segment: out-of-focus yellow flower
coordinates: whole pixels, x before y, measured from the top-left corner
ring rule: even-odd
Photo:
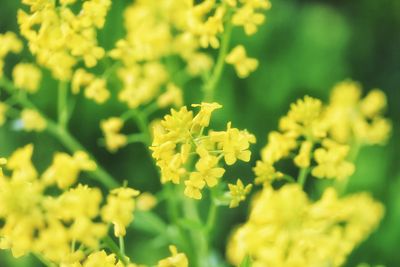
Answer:
[[[124,147],[127,143],[127,139],[126,135],[119,133],[122,128],[124,123],[122,119],[118,117],[112,117],[105,120],[101,121],[101,128],[105,137],[105,142],[107,149],[111,152],[116,152],[119,148]]]
[[[97,40],[96,31],[104,26],[105,18],[111,5],[111,0],[105,0],[101,1],[93,0],[85,1],[78,12],[73,12],[71,5],[74,1],[65,1],[59,6],[57,2],[25,1],[23,3],[31,8],[27,12],[20,9],[18,12],[18,22],[21,34],[28,40],[30,50],[36,57],[38,64],[49,68],[56,79],[65,81],[71,78],[74,66],[78,63],[82,59],[87,68],[94,67],[97,63],[105,54],[104,48],[98,46]]]
[[[135,190],[131,188],[118,188],[111,191],[107,198],[107,203],[102,209],[101,214],[103,221],[111,223],[114,225],[114,233],[116,237],[125,236],[126,232],[126,228],[132,221],[134,217],[133,214],[135,207],[135,201],[134,197],[139,196],[139,191]]]
[[[21,113],[22,127],[27,131],[33,131],[40,132],[46,129],[47,123],[45,119],[40,115],[40,113],[33,109],[24,109]]]
[[[11,32],[7,32],[3,34],[0,34],[0,79],[3,75],[3,72],[4,60],[8,53],[12,52],[13,53],[18,53],[22,51],[23,45],[21,41],[20,41],[15,33]]]
[[[54,156],[52,165],[43,173],[42,178],[45,183],[48,184],[56,183],[60,189],[66,189],[76,182],[81,171],[92,171],[96,169],[96,164],[89,157],[84,151],[79,151],[75,152],[73,156],[71,156],[65,153],[56,153]]]
[[[309,141],[305,141],[301,144],[299,154],[294,158],[294,162],[297,166],[301,168],[305,168],[310,166],[311,152],[313,144]]]
[[[99,78],[95,79],[91,82],[89,84],[85,89],[85,96],[89,99],[93,99],[96,103],[101,104],[105,102],[110,96],[110,93],[107,88],[106,80],[104,79],[97,79]]]
[[[184,253],[178,253],[177,249],[176,247],[171,245],[169,248],[170,251],[172,255],[169,257],[158,262],[157,267],[188,267],[189,265],[188,259]]]
[[[328,188],[324,193],[321,199],[315,202],[310,201],[298,184],[284,186],[276,191],[271,187],[266,187],[254,200],[248,221],[235,230],[228,244],[227,252],[228,260],[235,265],[239,265],[244,257],[248,255],[252,258],[252,266],[322,266],[327,263],[331,266],[341,266],[353,249],[371,233],[381,220],[383,213],[383,206],[374,200],[367,193],[360,193],[340,199],[334,189]]]
[[[272,181],[277,180],[283,177],[283,173],[276,171],[276,170],[272,164],[266,161],[258,161],[257,160],[256,165],[253,169],[254,172],[256,176],[255,181],[256,184],[270,184]]]
[[[386,97],[382,91],[375,89],[369,92],[366,97],[361,98],[362,92],[360,84],[350,80],[346,80],[335,85],[332,91],[329,105],[327,109],[327,119],[330,126],[329,130],[331,138],[343,144],[357,143],[360,144],[380,144],[385,143],[389,136],[391,131],[391,122],[383,117],[383,113],[386,108],[387,102]]]
[[[314,157],[317,163],[317,166],[313,168],[312,173],[315,177],[322,178],[336,178],[340,180],[346,178],[350,176],[354,173],[355,169],[354,164],[346,160],[349,151],[349,147],[345,145],[341,145],[329,140],[323,140],[323,147],[316,149],[314,153]]]
[[[29,144],[25,146],[14,151],[8,159],[7,164],[7,169],[13,171],[12,176],[13,179],[18,180],[28,181],[32,181],[37,180],[38,174],[31,160],[34,148],[32,144]]]
[[[13,80],[16,87],[26,91],[30,93],[34,93],[37,91],[40,84],[42,75],[40,69],[34,65],[32,64],[24,63],[20,63],[14,67],[12,75],[13,75]]]
[[[240,78],[244,78],[248,77],[250,73],[256,70],[258,66],[258,60],[253,58],[249,58],[247,57],[246,52],[244,46],[240,45],[234,48],[226,57],[226,62],[233,65],[235,69],[237,74]]]
[[[182,106],[183,105],[183,101],[182,90],[174,84],[170,82],[167,86],[167,90],[161,95],[157,98],[157,103],[159,107],[164,108],[170,106],[176,107],[178,108]]]
[[[136,206],[137,210],[146,211],[148,211],[155,207],[157,204],[157,198],[152,194],[148,192],[143,192],[137,197],[136,202]]]
[[[250,192],[252,188],[252,184],[247,184],[249,185],[244,186],[242,181],[239,178],[236,183],[237,184],[228,184],[229,189],[230,193],[231,201],[229,207],[232,208],[238,207],[240,202],[244,201],[246,198],[246,197]]]

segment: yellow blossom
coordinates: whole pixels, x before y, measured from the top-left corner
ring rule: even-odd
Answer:
[[[34,65],[32,64],[24,63],[20,63],[14,67],[12,75],[13,75],[13,80],[16,87],[26,91],[30,93],[34,93],[37,91],[40,84],[42,75],[40,69]]]
[[[85,96],[89,99],[93,99],[96,103],[101,104],[105,102],[110,96],[110,93],[107,88],[106,80],[104,79],[94,79],[93,81],[89,83],[87,87],[85,89]]]
[[[22,51],[23,45],[21,41],[20,41],[15,33],[11,32],[7,32],[3,34],[0,34],[0,79],[3,75],[3,72],[4,60],[8,53],[12,52],[13,53],[18,53]]]
[[[30,181],[37,180],[38,174],[31,160],[34,148],[32,144],[29,144],[25,146],[14,151],[12,155],[8,158],[7,163],[7,168],[12,171],[12,178],[16,180]]]
[[[340,145],[336,143],[329,140],[324,140],[322,148],[316,149],[314,153],[314,157],[317,163],[317,166],[313,168],[312,172],[313,176],[320,178],[336,178],[340,180],[346,178],[350,176],[354,173],[355,169],[354,164],[345,160],[347,156],[349,151],[349,147],[344,145]]]
[[[232,24],[236,26],[243,26],[246,34],[248,35],[252,35],[257,32],[257,27],[262,24],[265,20],[265,16],[261,13],[257,13],[253,7],[251,5],[247,4],[237,10],[235,14],[233,15],[232,20]]]
[[[275,180],[279,180],[283,177],[282,173],[277,171],[271,163],[264,161],[258,161],[257,160],[256,165],[253,169],[254,172],[256,176],[255,181],[256,184],[268,184]]]
[[[239,45],[234,48],[226,57],[226,62],[233,65],[235,68],[237,74],[240,78],[244,78],[248,77],[250,73],[256,70],[258,66],[258,61],[257,59],[249,58],[247,57],[245,49],[242,45]]]
[[[169,257],[158,262],[157,267],[188,267],[189,265],[188,259],[184,253],[178,253],[177,249],[175,246],[171,245],[169,248],[170,251],[172,255]]]
[[[167,90],[163,94],[158,97],[157,102],[158,106],[162,108],[164,108],[171,105],[175,107],[180,107],[183,105],[183,101],[182,90],[174,84],[170,82],[167,86]]]
[[[54,156],[52,165],[43,173],[42,178],[46,184],[56,183],[60,189],[66,189],[76,182],[81,171],[85,170],[88,171],[92,171],[96,169],[96,165],[89,157],[84,151],[75,152],[73,156],[71,156],[65,153],[56,153]]]
[[[297,166],[301,168],[305,168],[310,166],[311,152],[313,144],[309,141],[304,141],[301,145],[299,152],[299,154],[294,158],[294,162]]]
[[[21,113],[21,117],[23,129],[27,131],[35,131],[39,132],[44,130],[47,126],[47,122],[46,121],[40,114],[40,113],[33,109],[24,109]]]
[[[233,265],[238,265],[247,254],[251,257],[253,266],[322,266],[326,264],[333,266],[342,266],[347,257],[355,247],[369,235],[377,226],[383,215],[383,205],[373,200],[366,192],[339,198],[334,189],[328,188],[320,199],[315,202],[310,201],[306,194],[297,184],[284,186],[276,191],[271,187],[265,187],[262,191],[254,200],[248,221],[236,229],[228,243],[227,253],[228,259]]]
[[[101,121],[101,128],[105,137],[105,142],[107,149],[111,152],[115,152],[120,148],[126,145],[127,143],[127,139],[126,135],[119,133],[122,128],[124,123],[122,119],[118,117],[112,117],[105,120]]]
[[[234,164],[238,159],[247,162],[250,160],[251,152],[247,149],[249,149],[250,143],[255,143],[255,135],[250,134],[246,131],[240,131],[235,128],[231,128],[231,123],[227,123],[227,130],[224,132],[212,132],[211,135],[212,140],[218,143],[217,147],[222,149],[223,151],[225,162],[229,165]]]
[[[241,180],[239,178],[236,183],[237,184],[228,184],[229,189],[231,198],[231,201],[229,207],[232,208],[239,206],[239,203],[245,200],[247,195],[249,194],[252,188],[252,184],[247,184],[249,185],[244,186]]]
[[[148,192],[143,192],[137,197],[136,202],[136,208],[139,210],[144,211],[148,211],[154,208],[157,204],[157,198],[152,194]]]
[[[134,197],[139,196],[139,191],[129,188],[118,188],[111,191],[107,198],[107,203],[102,209],[101,214],[103,221],[111,223],[114,225],[114,233],[116,237],[125,236],[126,232],[126,227],[132,222],[133,218],[133,214],[135,207],[135,201]]]

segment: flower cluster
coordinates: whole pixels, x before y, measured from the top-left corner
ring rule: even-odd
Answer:
[[[161,127],[154,127],[154,139],[151,148],[153,157],[157,160],[157,165],[161,170],[161,179],[163,183],[171,181],[177,185],[184,179],[185,188],[184,192],[186,196],[196,199],[201,199],[202,195],[201,191],[205,186],[212,187],[216,186],[226,170],[218,165],[222,157],[227,165],[232,165],[238,160],[249,162],[251,153],[249,150],[249,145],[255,142],[255,137],[244,129],[244,132],[232,127],[229,121],[226,131],[219,131],[205,130],[209,125],[211,116],[213,111],[221,107],[221,105],[214,103],[203,103],[199,105],[192,105],[195,107],[200,107],[200,111],[194,116],[192,111],[189,111],[186,107],[182,107],[179,111],[171,110],[171,115],[166,115],[161,123]],[[195,171],[191,171],[191,164],[195,159]]]
[[[15,33],[11,32],[7,32],[3,34],[0,34],[0,79],[3,75],[4,60],[9,53],[18,53],[22,51],[23,45],[21,41],[18,38]]]
[[[246,0],[238,1],[221,1],[209,0],[199,3],[183,0],[176,1],[162,0],[160,1],[135,1],[125,12],[125,26],[127,33],[125,37],[117,42],[115,48],[108,54],[113,58],[120,61],[122,66],[118,69],[118,75],[123,85],[122,89],[119,94],[119,99],[131,108],[147,104],[157,97],[171,83],[182,85],[182,76],[193,77],[203,77],[209,74],[214,63],[212,58],[205,49],[210,48],[219,49],[225,32],[230,31],[231,25],[243,27],[248,35],[252,35],[257,31],[257,27],[263,23],[265,18],[262,11],[270,8],[269,0],[253,1]],[[254,59],[248,59],[244,48],[241,44],[226,57],[227,62],[234,65],[240,77],[245,77],[257,68],[258,62]]]
[[[28,11],[19,10],[18,15],[18,20],[21,34],[29,41],[29,50],[37,57],[37,63],[50,69],[54,77],[60,80],[67,80],[71,78],[73,71],[79,60],[83,60],[86,67],[94,67],[97,63],[105,54],[104,49],[97,44],[96,31],[104,26],[107,12],[111,5],[111,0],[91,0],[87,1],[67,0],[56,1],[46,0],[38,1],[22,1],[29,7]],[[76,11],[76,5],[79,1],[80,8]]]
[[[325,106],[320,100],[307,96],[292,104],[287,115],[280,120],[279,127],[280,131],[274,131],[269,134],[267,144],[261,153],[262,160],[258,161],[254,171],[256,175],[256,184],[270,183],[274,180],[280,179],[285,176],[276,170],[274,165],[279,161],[286,158],[292,158],[295,165],[302,169],[312,168],[313,177],[343,180],[354,173],[354,165],[350,160],[351,154],[356,153],[360,145],[382,143],[388,138],[391,129],[390,122],[382,117],[382,112],[386,105],[384,94],[378,90],[371,91],[363,100],[359,99],[361,93],[355,83],[347,81],[338,84],[332,91],[330,103]]]
[[[256,267],[271,266],[342,266],[346,258],[355,247],[368,236],[371,231],[376,227],[383,215],[383,205],[373,200],[366,192],[339,198],[335,190],[331,188],[326,189],[321,199],[315,202],[311,202],[306,194],[298,184],[283,186],[280,190],[275,190],[271,187],[265,187],[260,194],[254,201],[248,221],[237,229],[233,234],[229,242],[227,254],[232,264],[239,265],[245,256],[249,255],[253,261],[252,266]]]
[[[88,252],[99,250],[102,239],[107,235],[110,224],[114,225],[115,236],[122,236],[126,235],[126,228],[132,221],[135,208],[135,197],[140,193],[133,189],[124,187],[115,189],[110,192],[104,204],[100,189],[80,184],[74,186],[81,171],[94,171],[97,165],[90,159],[86,153],[79,151],[72,156],[65,153],[57,153],[50,167],[41,176],[32,163],[33,145],[28,145],[15,151],[7,160],[5,173],[0,173],[0,219],[5,222],[0,229],[0,249],[10,249],[16,258],[31,252],[39,254],[49,261],[62,266],[107,266],[106,263],[115,261],[115,256],[107,256],[103,261],[99,259],[106,256],[104,251],[88,254]],[[55,190],[61,193],[57,195],[47,193]],[[125,266],[120,264],[114,266]]]

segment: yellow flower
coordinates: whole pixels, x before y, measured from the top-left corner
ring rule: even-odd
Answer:
[[[177,249],[175,246],[171,245],[169,248],[170,252],[171,252],[172,256],[169,257],[158,262],[157,267],[188,267],[189,265],[188,259],[184,253],[178,253]]]
[[[81,87],[87,87],[95,78],[96,77],[92,74],[88,72],[87,72],[83,69],[80,69],[76,70],[72,78],[71,86],[72,90],[73,93],[76,94],[80,92]]]
[[[65,153],[56,153],[54,156],[52,165],[43,173],[42,177],[43,181],[47,184],[57,183],[57,186],[61,189],[66,189],[76,182],[81,171],[93,171],[96,169],[96,165],[89,157],[86,153],[82,151],[78,151],[72,156]]]
[[[96,30],[103,27],[105,18],[111,5],[111,0],[105,0],[101,1],[93,0],[88,0],[83,3],[80,10],[73,10],[69,5],[74,1],[64,1],[59,7],[57,2],[50,2],[24,1],[23,4],[30,6],[29,13],[20,9],[18,12],[18,22],[21,34],[28,40],[30,52],[36,56],[38,64],[49,68],[56,79],[67,81],[71,78],[73,69],[80,59],[83,61],[87,67],[92,67],[96,65],[98,60],[102,58],[105,53],[103,48],[99,47],[97,41]]]
[[[153,152],[152,155],[161,171],[161,179],[162,183],[170,181],[178,185],[184,179],[185,188],[184,194],[191,198],[198,199],[202,199],[202,191],[206,185],[209,187],[214,187],[225,172],[224,168],[218,166],[219,162],[223,157],[228,165],[234,164],[238,159],[244,161],[249,161],[251,153],[249,150],[250,143],[255,143],[255,137],[246,131],[240,131],[228,124],[227,130],[217,132],[206,129],[209,125],[212,113],[222,106],[217,103],[203,103],[191,105],[195,107],[200,107],[200,111],[193,117],[192,111],[188,111],[186,107],[182,107],[179,111],[171,110],[171,115],[166,115],[159,125],[153,128],[153,142],[150,148]],[[196,161],[196,171],[189,170],[186,163],[194,157]]]
[[[245,256],[250,255],[253,266],[322,266],[326,264],[333,266],[342,266],[348,256],[377,226],[383,215],[383,206],[372,199],[370,195],[363,193],[348,196],[340,199],[334,189],[328,188],[320,199],[315,202],[310,201],[306,194],[298,184],[286,185],[275,191],[272,187],[265,187],[262,191],[254,200],[248,221],[237,228],[228,242],[227,253],[228,260],[234,265],[239,265]]]
[[[312,175],[319,178],[328,178],[332,179],[335,178],[339,180],[344,179],[350,176],[354,173],[355,169],[354,164],[350,162],[346,161],[347,156],[349,151],[349,146],[341,145],[329,140],[323,140],[323,147],[316,149],[314,153],[314,157],[318,165],[312,169]]]
[[[89,99],[93,99],[96,103],[101,104],[105,102],[110,96],[110,93],[107,88],[106,80],[104,79],[94,79],[93,81],[89,83],[87,87],[85,89],[85,96]]]
[[[309,141],[306,141],[302,142],[299,153],[294,159],[294,162],[297,166],[301,168],[305,168],[310,166],[311,152],[313,144]]]
[[[13,75],[13,80],[16,87],[26,91],[30,93],[34,93],[37,91],[40,84],[42,75],[40,69],[34,65],[32,64],[23,63],[19,63],[14,67],[12,75]]]
[[[112,223],[114,226],[114,233],[116,237],[125,236],[126,232],[126,227],[132,222],[133,218],[133,214],[135,207],[135,202],[134,197],[139,196],[139,191],[135,190],[131,188],[118,188],[111,191],[107,198],[107,204],[102,208],[101,215],[104,222]]]
[[[113,254],[107,255],[105,251],[101,249],[101,251],[94,252],[89,255],[82,265],[82,267],[100,267],[98,266],[105,267],[116,267],[116,258],[115,254]]]
[[[20,41],[15,33],[11,32],[7,32],[3,34],[0,34],[0,79],[3,75],[3,72],[4,60],[8,53],[12,52],[13,53],[18,53],[22,51],[23,45],[21,41]]]
[[[332,139],[343,144],[348,144],[355,142],[362,144],[380,144],[385,143],[389,136],[391,131],[391,122],[382,116],[387,104],[386,97],[382,91],[375,89],[371,91],[366,97],[361,98],[362,91],[361,84],[348,80],[336,84],[331,92],[330,103],[327,109],[327,120],[330,124],[329,131]]]
[[[299,99],[296,103],[291,104],[290,109],[287,115],[280,120],[279,128],[283,131],[288,132],[289,135],[293,135],[295,137],[303,136],[308,138],[312,140],[325,137],[327,129],[324,122],[323,113],[323,105],[321,101],[317,99],[307,96],[306,95],[303,99]]]
[[[200,104],[192,104],[193,107],[201,107],[200,111],[197,114],[194,118],[193,121],[194,124],[197,124],[201,126],[202,127],[208,127],[210,121],[211,115],[213,111],[222,107],[223,106],[219,104],[214,102],[215,103],[204,103],[204,102]]]
[[[47,125],[46,121],[36,110],[32,109],[24,109],[21,113],[21,117],[23,129],[27,131],[35,131],[40,132],[46,129]]]
[[[183,105],[183,101],[182,90],[174,84],[170,82],[167,86],[167,88],[166,92],[159,96],[157,100],[157,103],[159,107],[164,108],[171,105],[175,107],[180,107]]]
[[[120,148],[126,145],[127,143],[127,139],[126,135],[119,133],[122,128],[124,123],[122,119],[118,117],[112,117],[105,120],[101,121],[101,128],[105,137],[105,142],[107,149],[111,152],[115,152]]]
[[[257,160],[256,165],[253,169],[254,172],[256,176],[255,180],[255,184],[264,184],[268,185],[270,183],[275,180],[281,179],[284,175],[282,173],[277,171],[271,163],[263,161],[258,161]]]
[[[245,187],[240,179],[237,179],[237,180],[236,184],[228,184],[229,189],[231,198],[231,201],[229,207],[232,208],[238,207],[240,202],[244,201],[246,198],[246,197],[250,192],[252,188],[252,184],[249,184]]]
[[[229,165],[233,165],[238,159],[247,162],[250,160],[251,152],[247,149],[249,149],[250,143],[255,143],[255,139],[254,135],[250,134],[246,131],[240,131],[235,128],[231,128],[231,123],[227,123],[227,130],[224,132],[212,132],[211,135],[212,140],[218,143],[218,147],[222,149],[223,151],[225,162]]]
[[[237,74],[240,78],[244,78],[248,77],[250,73],[256,70],[258,66],[258,61],[257,59],[249,58],[247,57],[245,49],[242,45],[239,45],[234,48],[226,57],[226,62],[233,65],[235,68]]]
[[[12,155],[8,158],[7,165],[8,169],[13,171],[12,178],[16,180],[30,181],[37,180],[38,174],[31,160],[34,148],[32,144],[29,144],[25,146],[14,151]]]
[[[157,204],[157,198],[152,194],[148,192],[143,192],[137,197],[136,202],[136,208],[139,210],[144,211],[148,211],[154,208]]]
[[[236,26],[243,26],[246,34],[248,35],[252,35],[257,32],[257,27],[262,24],[265,20],[265,16],[261,13],[257,13],[252,6],[248,5],[244,5],[243,7],[239,8],[233,16],[232,19],[232,24]]]
[[[99,214],[99,210],[100,204],[102,200],[102,195],[100,189],[96,188],[91,188],[86,185],[79,184],[77,187],[69,189],[59,196],[59,197],[53,200],[56,202],[49,202],[48,204],[53,206],[48,206],[49,211],[53,214],[58,218],[66,222],[70,222],[77,219],[82,218],[87,218],[91,219],[96,218]]]

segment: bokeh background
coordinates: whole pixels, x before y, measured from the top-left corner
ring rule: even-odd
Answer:
[[[261,27],[259,33],[249,38],[239,29],[234,32],[233,44],[244,43],[250,56],[260,59],[260,68],[246,80],[238,79],[230,66],[226,68],[216,94],[216,100],[224,105],[224,109],[218,111],[214,123],[215,128],[222,127],[230,119],[237,128],[246,128],[257,136],[258,143],[252,147],[253,155],[251,165],[257,160],[260,149],[265,145],[267,133],[276,128],[279,117],[286,113],[290,103],[305,94],[327,100],[331,88],[336,82],[349,78],[362,82],[365,92],[378,87],[387,93],[389,105],[387,115],[393,121],[394,131],[387,145],[382,147],[377,146],[364,148],[357,159],[357,171],[350,181],[348,192],[369,191],[386,206],[385,218],[375,233],[353,252],[346,266],[354,266],[365,261],[372,265],[381,264],[392,267],[400,265],[400,141],[400,0],[271,0],[273,8],[267,13],[267,23]],[[125,107],[113,101],[101,107],[79,97],[72,119],[70,129],[80,142],[84,144],[113,175],[121,180],[128,180],[130,185],[143,191],[157,192],[160,187],[156,172],[143,144],[131,145],[115,154],[108,153],[98,142],[100,137],[99,120],[122,113]],[[7,126],[0,128],[0,156],[7,156],[16,148],[31,142],[35,144],[34,160],[40,171],[50,164],[52,152],[65,149],[47,133],[31,134],[20,132],[17,122],[10,122]],[[133,229],[127,242],[127,252],[138,263],[152,262],[166,254],[165,248],[160,248],[152,242],[153,236],[141,233]],[[227,237],[232,228],[246,219],[248,206],[243,205],[238,209],[221,211],[214,235],[215,255],[223,256]],[[100,43],[108,50],[124,33],[122,11],[131,1],[114,0],[105,28],[99,35]],[[41,91],[32,98],[49,116],[55,117],[56,105],[56,84],[46,71]],[[21,1],[13,0],[0,0],[0,33],[11,30],[17,32],[16,13]],[[0,251],[0,266],[41,266],[35,259],[26,256],[15,262],[8,252]],[[185,89],[186,103],[195,103],[201,101],[200,83],[192,80]],[[251,168],[246,164],[238,164],[225,177],[252,179]],[[26,51],[24,56],[9,56],[5,72],[9,74],[13,65],[20,60],[29,61],[33,60]],[[128,126],[128,131],[136,131],[133,124]],[[153,117],[161,117],[165,111],[160,111]]]

